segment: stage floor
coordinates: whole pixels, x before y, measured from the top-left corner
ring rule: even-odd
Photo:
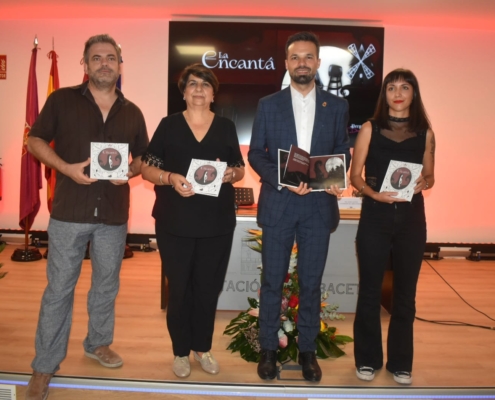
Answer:
[[[123,261],[121,287],[116,306],[116,327],[113,348],[124,358],[124,365],[117,369],[105,369],[95,361],[84,356],[82,346],[87,324],[86,295],[89,289],[91,272],[90,261],[85,261],[76,291],[72,329],[67,357],[57,374],[61,383],[66,378],[105,379],[143,384],[168,384],[194,389],[206,384],[211,388],[233,386],[246,388],[246,393],[259,388],[278,397],[286,397],[287,391],[306,393],[305,397],[321,397],[321,393],[360,393],[369,395],[375,391],[404,389],[393,381],[391,374],[382,369],[371,383],[357,380],[355,374],[352,343],[345,348],[347,355],[338,359],[320,360],[323,379],[318,385],[307,383],[294,373],[281,376],[289,378],[269,382],[261,381],[256,374],[256,364],[247,362],[226,350],[230,338],[222,334],[225,326],[239,311],[218,311],[212,351],[220,364],[221,372],[217,375],[207,375],[191,357],[192,371],[189,378],[177,379],[171,369],[173,356],[166,326],[166,312],[160,310],[160,265],[158,253],[135,252],[134,257]],[[460,393],[486,393],[495,395],[495,331],[468,326],[449,326],[415,321],[415,355],[412,386],[398,393],[411,394],[414,389],[432,394],[439,390],[456,391]],[[0,281],[0,383],[4,383],[13,377],[25,382],[31,372],[30,364],[34,354],[34,339],[41,297],[46,283],[45,268],[46,260],[27,263],[16,263],[9,259],[15,247],[9,244],[0,256],[0,263],[4,264],[2,271],[8,271],[8,275]],[[474,307],[495,319],[495,261],[470,262],[463,259],[447,259],[424,262],[419,280],[417,299],[417,316],[425,319],[449,321],[460,321],[475,325],[494,326],[494,322],[466,305],[430,266],[432,266]],[[353,314],[346,314],[346,320],[332,323],[340,333],[352,336]],[[384,310],[381,317],[385,341],[389,315]],[[257,398],[265,397],[260,393]]]

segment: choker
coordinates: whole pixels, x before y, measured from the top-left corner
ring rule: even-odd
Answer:
[[[389,121],[396,122],[409,122],[410,118],[411,117],[400,118],[389,115],[388,117]]]

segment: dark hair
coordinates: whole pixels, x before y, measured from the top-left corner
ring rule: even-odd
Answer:
[[[318,38],[314,33],[310,32],[300,32],[290,36],[287,40],[285,48],[286,56],[286,58],[288,54],[288,50],[289,46],[295,42],[300,41],[308,41],[314,43],[316,47],[317,51],[317,57],[319,57],[320,44]]]
[[[178,82],[178,86],[181,93],[184,93],[190,75],[196,76],[207,82],[212,86],[213,90],[213,94],[217,93],[219,86],[219,82],[212,70],[199,63],[195,63],[186,67],[182,72],[179,78]]]
[[[89,62],[89,50],[92,45],[98,43],[106,43],[110,44],[115,48],[117,55],[119,64],[121,61],[121,50],[113,38],[107,34],[96,35],[91,37],[87,40],[85,44],[83,56],[84,57],[84,61],[87,65]]]
[[[383,81],[383,82],[373,118],[381,128],[390,129],[389,120],[389,108],[386,96],[387,90],[387,86],[391,83],[403,80],[412,86],[413,90],[413,98],[410,106],[408,127],[410,131],[418,133],[431,128],[430,122],[424,108],[420,93],[418,80],[411,70],[404,69],[396,69],[387,74]]]

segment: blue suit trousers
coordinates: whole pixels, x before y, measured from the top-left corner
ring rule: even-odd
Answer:
[[[263,270],[260,300],[260,346],[266,350],[276,350],[278,346],[278,331],[281,326],[280,322],[282,293],[283,284],[288,271],[291,251],[295,240],[298,246],[298,260],[297,264],[300,288],[300,292],[297,327],[299,332],[298,346],[301,352],[313,352],[317,349],[315,340],[320,328],[321,286],[322,277],[325,267],[331,231],[329,226],[325,224],[320,214],[316,196],[312,194],[301,196],[291,193],[290,199],[282,217],[275,226],[263,226],[263,235],[262,258]]]

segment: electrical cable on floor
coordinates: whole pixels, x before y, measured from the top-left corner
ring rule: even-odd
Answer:
[[[421,318],[416,316],[415,318],[420,321],[443,325],[463,326],[467,326],[485,329],[491,330],[495,330],[495,326],[493,327],[468,323],[464,322],[456,321],[449,321],[429,320]],[[483,315],[490,320],[495,321],[495,319],[491,317],[485,313],[477,309],[466,301],[449,283],[427,260],[422,260],[427,263],[430,267],[454,292],[464,303],[477,312]]]

